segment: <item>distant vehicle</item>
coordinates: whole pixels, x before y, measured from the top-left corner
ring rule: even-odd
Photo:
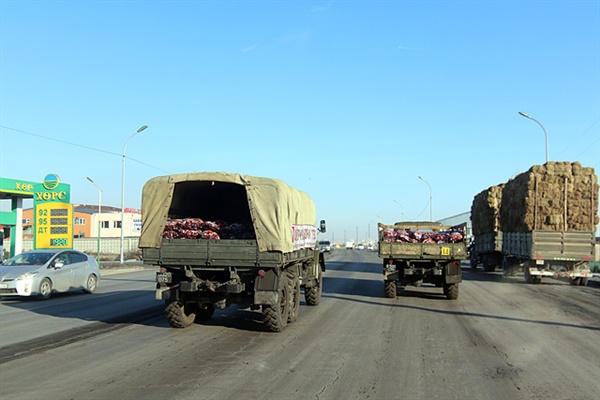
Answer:
[[[358,249],[356,250],[364,250],[365,248],[364,244],[360,243],[362,244],[358,244],[356,248]]]
[[[321,252],[330,252],[331,250],[331,242],[329,241],[319,241],[319,248]]]
[[[74,250],[34,250],[28,251],[8,259],[0,265],[0,296],[36,296],[42,300],[50,298],[53,292],[66,292],[73,289],[82,289],[88,293],[93,293],[97,288],[100,277],[99,267],[95,259],[82,252]]]
[[[372,251],[375,249],[374,245],[372,244],[370,244],[367,246],[367,250]]]
[[[345,249],[354,249],[355,246],[353,241],[347,241],[345,244]]]

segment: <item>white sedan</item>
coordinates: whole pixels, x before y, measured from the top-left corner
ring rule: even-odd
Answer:
[[[4,261],[0,266],[0,296],[36,296],[40,299],[48,299],[55,292],[64,292],[74,289],[82,289],[88,293],[94,293],[99,283],[100,273],[98,265],[95,259],[80,251],[68,249],[69,250],[36,250],[28,251]]]

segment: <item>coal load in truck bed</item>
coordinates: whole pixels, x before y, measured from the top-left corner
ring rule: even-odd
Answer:
[[[221,220],[213,221],[208,221],[198,218],[185,218],[183,219],[169,219],[166,224],[163,233],[163,238],[178,239],[211,239],[218,240],[222,239],[226,240],[239,239],[256,239],[253,228],[247,224],[239,223],[227,223]]]
[[[520,174],[506,183],[502,193],[502,201],[500,213],[500,227],[503,232],[527,232],[533,230],[584,231],[595,231],[599,221],[598,212],[598,178],[593,168],[581,166],[580,162],[549,162],[545,164],[533,166],[526,172]]]
[[[502,191],[504,186],[502,183],[501,185],[493,186],[479,193],[474,197],[471,209],[471,217],[473,234],[476,235],[492,232],[499,230],[499,214],[502,201]]]
[[[461,243],[464,239],[464,234],[458,231],[438,232],[423,232],[416,230],[388,229],[384,232],[384,242],[416,243],[434,244],[455,243]]]

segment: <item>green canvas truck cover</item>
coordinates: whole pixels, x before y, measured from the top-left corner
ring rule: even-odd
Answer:
[[[181,183],[204,182],[220,182],[236,184],[245,188],[249,210],[256,235],[259,251],[276,251],[287,253],[303,248],[316,246],[316,213],[313,201],[305,192],[296,189],[277,179],[250,176],[246,175],[218,172],[195,172],[155,177],[146,182],[142,191],[142,228],[139,245],[140,248],[161,248],[162,234],[166,224],[174,197],[175,186]]]

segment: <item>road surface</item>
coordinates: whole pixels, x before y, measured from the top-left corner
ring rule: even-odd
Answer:
[[[280,333],[264,332],[258,312],[234,308],[216,312],[213,319],[184,329],[171,329],[163,315],[161,302],[154,300],[153,269],[104,276],[98,292],[92,295],[76,293],[56,296],[45,302],[4,297],[0,303],[0,394],[7,399],[304,399],[600,399],[600,285],[575,287],[551,279],[539,285],[525,285],[520,277],[503,278],[501,273],[472,273],[465,263],[458,301],[446,300],[439,287],[427,286],[405,288],[396,299],[384,299],[380,259],[371,251],[337,249],[328,255],[322,303],[314,308],[302,304],[298,320]]]

